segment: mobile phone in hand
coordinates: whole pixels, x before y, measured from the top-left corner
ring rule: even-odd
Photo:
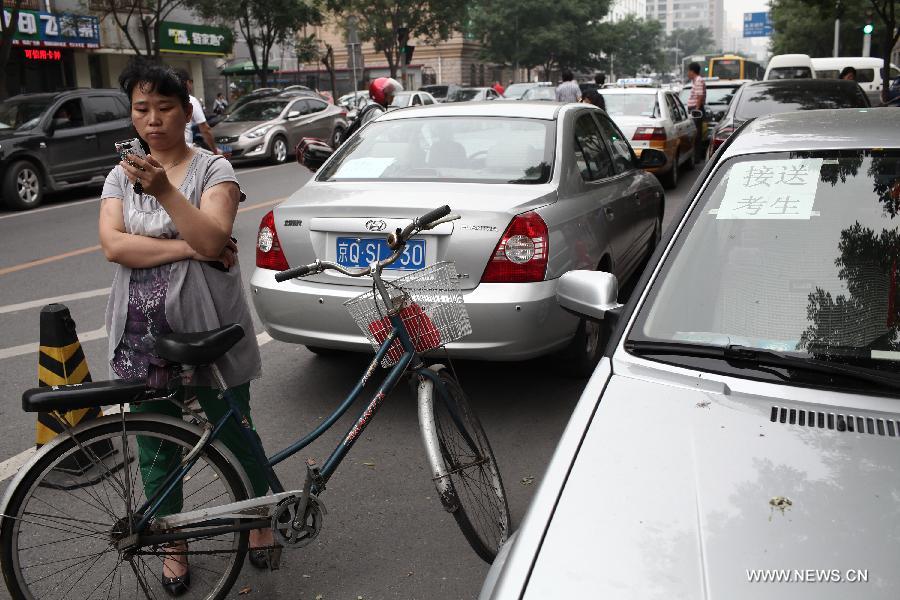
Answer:
[[[127,161],[131,164],[128,158],[129,155],[135,155],[146,159],[146,154],[138,138],[134,138],[132,139],[116,142],[115,143],[115,147],[117,152],[122,160]],[[134,191],[138,194],[143,194],[142,184],[139,181],[134,183]]]

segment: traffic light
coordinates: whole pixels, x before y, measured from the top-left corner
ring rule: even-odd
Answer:
[[[414,51],[414,46],[410,46],[408,43],[409,39],[409,28],[405,27],[401,27],[397,29],[398,44],[401,60],[401,64],[409,65]]]
[[[867,23],[863,28],[863,33],[867,35],[871,35],[874,29],[874,27],[872,23]]]

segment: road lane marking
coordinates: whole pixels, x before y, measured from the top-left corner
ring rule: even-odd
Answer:
[[[0,314],[2,314],[26,310],[54,303],[60,303],[106,295],[110,292],[110,288],[108,287],[88,291],[41,299],[4,306],[0,306]]]
[[[16,357],[28,354],[37,354],[39,343],[28,343],[4,349],[0,349],[0,360]],[[107,337],[105,326],[101,326],[100,328],[79,334],[79,341],[83,342],[96,340]]]
[[[33,456],[36,452],[36,448],[32,447],[0,463],[0,482],[4,481],[17,473],[19,469],[25,465]],[[263,332],[257,335],[258,344],[262,346],[273,340],[267,332]],[[120,405],[114,405],[104,409],[104,415],[118,414],[120,411]]]
[[[74,250],[64,253],[8,267],[0,268],[0,276],[1,276],[39,266],[67,258],[97,251],[101,249],[101,245],[95,245]],[[282,197],[246,206],[238,209],[237,213],[241,213],[252,210],[268,207],[281,202],[287,199],[287,197]]]
[[[59,260],[93,252],[101,249],[101,245],[95,245],[40,259],[39,259],[0,269],[0,276],[53,262]]]

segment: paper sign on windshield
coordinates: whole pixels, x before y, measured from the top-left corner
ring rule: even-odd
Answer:
[[[344,162],[335,174],[336,178],[355,178],[364,179],[377,178],[397,159],[390,157],[362,157],[348,160]]]
[[[731,169],[725,195],[717,212],[716,220],[729,219],[809,219],[813,212],[813,205],[823,159],[819,158],[745,162],[737,164]]]

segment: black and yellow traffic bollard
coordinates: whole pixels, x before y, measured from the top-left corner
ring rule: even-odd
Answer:
[[[38,368],[39,386],[43,387],[82,383],[91,381],[88,365],[76,331],[75,323],[68,308],[61,304],[49,304],[42,308],[40,315],[40,334]],[[38,413],[36,427],[36,446],[40,447],[65,431],[66,426],[73,427],[84,421],[102,416],[101,407],[90,407],[63,412]],[[90,460],[79,451],[64,460],[55,468],[71,475],[84,476],[94,465],[94,461]],[[93,443],[89,450],[99,458],[107,456],[113,451],[109,441]]]

